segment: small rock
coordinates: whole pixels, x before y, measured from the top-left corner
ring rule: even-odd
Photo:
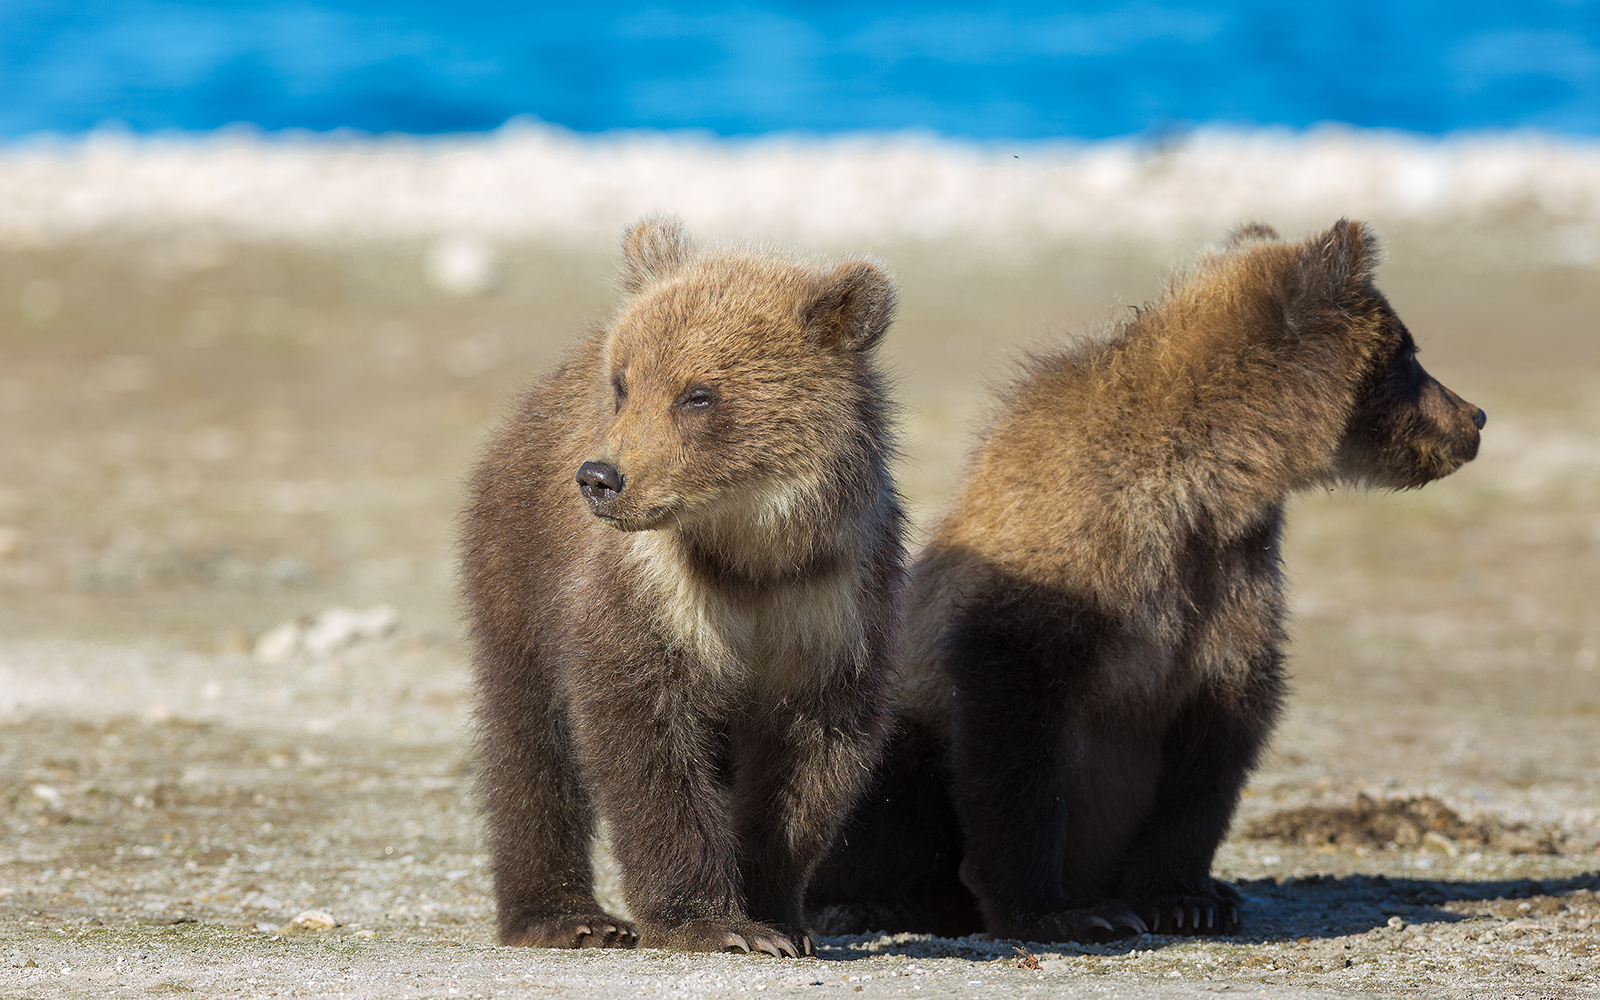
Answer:
[[[325,610],[301,638],[301,644],[306,651],[316,657],[326,656],[358,641],[386,638],[398,626],[399,618],[397,611],[388,605],[380,605],[364,610],[335,607]]]
[[[256,660],[264,664],[277,664],[286,660],[301,646],[302,636],[302,628],[296,621],[286,621],[262,633],[255,643],[253,654]]]
[[[334,917],[325,910],[315,909],[309,909],[303,911],[285,925],[284,930],[323,930],[330,929],[340,926]]]

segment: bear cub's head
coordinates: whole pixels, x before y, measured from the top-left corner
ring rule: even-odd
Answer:
[[[1453,472],[1476,457],[1487,414],[1432,377],[1419,363],[1417,346],[1409,332],[1385,301],[1380,312],[1386,349],[1367,372],[1357,396],[1357,401],[1335,457],[1335,466],[1343,478],[1369,485],[1401,489],[1416,488]]]
[[[577,487],[594,515],[622,531],[759,521],[775,523],[824,507],[831,490],[882,462],[881,393],[871,354],[892,321],[896,295],[890,277],[873,261],[852,257],[829,267],[754,249],[699,249],[690,241],[676,219],[651,217],[635,225],[624,235],[623,302],[606,329],[598,366],[587,388],[594,432],[586,460],[575,470]]]
[[[1361,223],[1343,219],[1326,232],[1298,245],[1280,244],[1271,228],[1257,223],[1235,233],[1234,243],[1278,243],[1263,252],[1293,255],[1282,261],[1288,285],[1286,316],[1290,329],[1307,350],[1320,350],[1317,344],[1337,343],[1346,360],[1335,367],[1349,373],[1356,383],[1344,428],[1332,455],[1334,476],[1357,485],[1402,489],[1415,488],[1454,472],[1476,456],[1486,416],[1483,410],[1455,394],[1421,367],[1414,338],[1374,282],[1374,273],[1382,258],[1380,239]]]

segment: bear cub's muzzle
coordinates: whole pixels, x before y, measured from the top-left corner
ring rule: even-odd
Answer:
[[[587,461],[580,466],[575,477],[580,492],[589,503],[594,513],[603,516],[603,509],[622,492],[625,486],[625,478],[615,466],[607,462]]]

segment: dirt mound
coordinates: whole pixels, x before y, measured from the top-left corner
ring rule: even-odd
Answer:
[[[1336,807],[1309,806],[1281,811],[1251,822],[1245,830],[1246,837],[1315,846],[1319,845],[1397,847],[1435,846],[1452,853],[1459,848],[1493,847],[1514,854],[1560,854],[1559,834],[1502,824],[1490,819],[1467,821],[1435,796],[1379,800],[1361,793],[1353,805]]]

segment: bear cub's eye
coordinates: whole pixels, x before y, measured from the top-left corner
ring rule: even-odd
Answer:
[[[619,403],[627,398],[627,389],[622,375],[618,374],[613,377],[612,384],[616,399]]]
[[[708,387],[702,386],[696,386],[685,391],[679,399],[677,405],[689,409],[706,409],[713,405],[716,399],[714,391]]]

